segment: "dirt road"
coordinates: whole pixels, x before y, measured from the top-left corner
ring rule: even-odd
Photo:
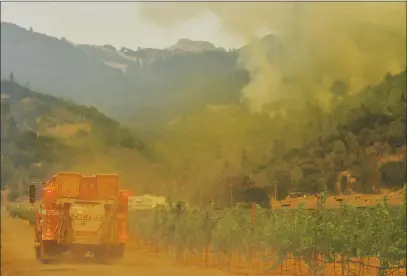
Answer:
[[[103,265],[97,264],[91,259],[79,263],[73,261],[69,255],[63,257],[62,259],[47,265],[42,264],[35,259],[33,244],[33,232],[31,227],[25,222],[19,219],[14,219],[5,214],[2,207],[1,226],[1,238],[2,242],[1,255],[1,276],[108,276],[112,275],[131,276],[137,275],[144,276],[224,276],[231,275],[224,272],[216,270],[205,270],[201,268],[183,267],[175,265],[171,260],[146,256],[139,253],[132,252],[128,252],[123,260],[118,263],[107,265]]]

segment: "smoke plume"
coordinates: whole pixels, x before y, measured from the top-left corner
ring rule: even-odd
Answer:
[[[164,28],[209,12],[216,14],[221,20],[223,28],[228,32],[243,39],[248,46],[240,52],[240,62],[250,72],[251,82],[242,92],[252,110],[259,111],[266,105],[280,99],[293,100],[300,103],[302,99],[315,100],[328,109],[332,94],[330,90],[333,83],[339,81],[347,85],[347,93],[355,93],[365,86],[379,82],[387,72],[397,73],[404,69],[406,57],[406,3],[367,2],[363,3],[327,2],[317,2],[295,3],[291,2],[247,3],[240,2],[220,3],[209,2],[205,3],[181,3],[151,3],[139,4],[138,10],[143,16]],[[274,49],[257,37],[260,31],[266,31],[274,35]]]

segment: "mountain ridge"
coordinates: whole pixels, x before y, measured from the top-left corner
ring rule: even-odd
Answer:
[[[22,28],[15,24],[1,22],[1,36],[2,42],[1,57],[2,77],[6,78],[12,72],[20,83],[29,83],[32,88],[54,96],[66,98],[87,105],[94,105],[109,115],[121,120],[125,120],[139,116],[139,110],[143,110],[145,106],[155,109],[164,107],[172,112],[183,109],[185,105],[183,98],[203,98],[199,94],[210,79],[236,70],[237,64],[237,53],[222,51],[189,51],[145,48],[134,50],[124,47],[117,49],[110,45],[101,46],[73,44],[65,39],[52,37]],[[202,87],[185,88],[186,82]],[[160,115],[161,120],[167,115]]]
[[[192,40],[183,38],[178,41],[178,42],[171,46],[166,48],[166,49],[171,50],[175,50],[189,52],[195,52],[214,51],[225,51],[225,49],[221,47],[217,47],[212,43],[205,41]]]

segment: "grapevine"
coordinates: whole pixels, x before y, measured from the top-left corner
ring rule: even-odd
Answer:
[[[342,259],[342,264],[373,258],[380,259],[379,275],[383,275],[388,270],[399,268],[406,257],[406,221],[405,204],[398,207],[389,207],[385,200],[378,205],[363,209],[344,205],[339,209],[328,209],[323,206],[318,212],[307,210],[301,207],[294,210],[270,211],[256,205],[255,220],[255,227],[252,226],[251,210],[240,207],[220,211],[210,210],[191,210],[187,208],[178,214],[170,209],[158,209],[153,211],[154,215],[146,217],[140,222],[132,227],[134,233],[149,241],[166,245],[172,244],[180,251],[203,252],[207,245],[218,259],[224,255],[231,257],[233,252],[238,252],[243,258],[248,259],[254,250],[258,252],[273,252],[272,256],[263,254],[263,258],[269,259],[272,263],[267,269],[274,269],[289,258],[302,258],[315,272],[319,263],[331,263],[338,259]],[[138,216],[136,211],[133,216]]]

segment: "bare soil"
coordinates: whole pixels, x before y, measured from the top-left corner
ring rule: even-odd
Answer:
[[[79,262],[74,260],[69,254],[49,264],[43,264],[36,260],[33,244],[33,229],[26,222],[19,219],[14,219],[7,215],[2,207],[1,226],[1,276],[108,276],[112,275],[131,276],[137,275],[144,276],[226,276],[231,274],[213,269],[205,269],[197,267],[186,267],[174,265],[174,261],[164,258],[154,257],[135,252],[126,252],[125,258],[121,261],[113,264],[103,265],[95,263],[93,259],[89,258]]]

